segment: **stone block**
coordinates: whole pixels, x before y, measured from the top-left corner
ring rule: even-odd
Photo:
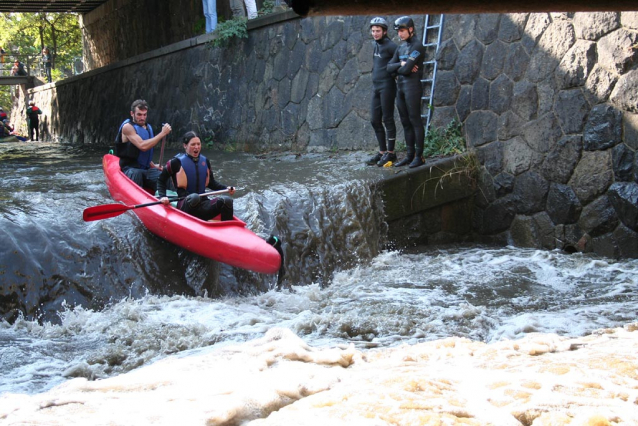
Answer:
[[[512,97],[513,96],[511,108],[514,113],[523,120],[526,121],[532,120],[536,118],[538,111],[538,94],[536,85],[527,81],[520,81],[514,85]]]
[[[576,12],[573,19],[575,33],[577,38],[587,40],[597,40],[602,36],[616,29],[620,26],[620,14],[617,12]]]
[[[488,109],[489,105],[489,96],[490,82],[482,78],[478,78],[475,82],[472,87],[471,104],[471,110],[474,111],[484,110]]]
[[[489,105],[489,109],[499,114],[503,113],[509,109],[511,105],[513,92],[513,83],[506,75],[501,75],[490,84]]]
[[[513,139],[503,142],[503,171],[515,176],[517,176],[529,170],[542,162],[542,156],[530,148],[521,137],[516,137]]]
[[[546,115],[528,123],[523,129],[523,134],[524,138],[530,147],[537,152],[542,153],[547,153],[556,143],[562,136],[562,133],[557,118],[551,113]]]
[[[633,181],[634,175],[633,171],[634,163],[634,152],[625,145],[621,143],[612,149],[612,165],[614,173],[615,182],[628,182]]]
[[[623,115],[623,142],[634,151],[638,148],[638,114],[633,114],[626,112]]]
[[[622,223],[633,231],[638,231],[638,184],[634,182],[616,182],[609,187],[608,197]]]
[[[547,196],[549,189],[549,184],[541,175],[534,171],[529,171],[517,176],[514,184],[514,189],[511,195],[514,206],[514,212],[518,214],[530,214],[539,212],[545,210]]]
[[[584,95],[580,89],[574,89],[570,90],[563,90],[559,92],[556,100],[554,110],[559,121],[562,129],[565,134],[571,134],[582,133],[590,108],[589,104]]]
[[[592,70],[585,83],[584,92],[589,102],[593,105],[605,102],[608,99],[614,88],[618,77],[598,64],[596,64]]]
[[[547,198],[546,211],[554,224],[571,224],[576,223],[580,216],[582,210],[582,206],[577,196],[570,186],[556,183],[551,183]]]
[[[502,15],[498,34],[498,38],[504,42],[509,43],[521,40],[527,20],[529,14],[525,13],[508,13]]]
[[[507,56],[504,63],[504,73],[514,81],[518,81],[522,79],[526,72],[527,67],[529,63],[530,57],[521,43],[512,43],[509,48]]]
[[[437,65],[439,70],[453,70],[458,56],[459,52],[453,40],[449,38],[448,40],[442,41],[439,47],[436,58],[438,65]]]
[[[543,33],[537,44],[532,52],[526,76],[531,82],[538,82],[547,78],[554,72],[560,61],[573,45],[576,41],[573,28],[569,21],[558,20],[551,23]]]
[[[580,159],[582,150],[582,137],[578,136],[568,136],[561,139],[550,151],[545,158],[541,168],[542,173],[545,178],[551,182],[566,184],[570,179],[574,170]]]
[[[583,148],[588,151],[608,149],[621,142],[622,138],[622,113],[610,105],[602,104],[594,107],[589,114],[583,133]]]
[[[618,217],[615,210],[606,194],[601,196],[584,207],[579,219],[578,224],[586,233],[593,237],[598,237],[614,230],[619,222]]]
[[[479,76],[484,50],[484,46],[476,40],[471,40],[460,52],[455,64],[454,71],[461,84],[468,84],[473,83],[475,79]]]
[[[465,123],[466,140],[469,147],[477,147],[496,140],[496,134],[498,118],[496,114],[490,111],[476,111],[471,113]]]
[[[503,43],[497,40],[489,45],[485,50],[481,66],[481,76],[489,80],[493,80],[499,76],[503,71],[504,65],[508,52],[507,46]]]
[[[631,47],[638,42],[638,33],[625,30],[621,28],[612,32],[601,39],[598,43],[598,60],[600,65],[611,71],[621,74],[627,71],[633,65],[638,54],[638,50]]]
[[[457,101],[461,86],[453,71],[441,71],[437,73],[436,83],[435,87],[436,91],[433,102],[435,106],[447,106],[454,105]]]
[[[638,113],[638,69],[629,72],[619,78],[611,94],[610,100],[618,109],[634,113]],[[638,53],[638,48],[634,50]]]
[[[597,197],[605,193],[613,181],[613,172],[611,164],[611,149],[605,151],[583,152],[581,159],[575,169],[569,183],[583,204],[587,204]]]
[[[584,85],[596,62],[597,57],[596,52],[596,44],[592,42],[588,42],[583,40],[578,40],[562,59],[555,74],[557,82],[558,88],[563,89],[578,87]]]

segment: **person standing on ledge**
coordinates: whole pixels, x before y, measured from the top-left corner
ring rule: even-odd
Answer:
[[[187,197],[179,201],[177,207],[184,212],[203,220],[210,220],[221,214],[221,221],[233,220],[233,198],[225,196],[220,196],[212,198],[202,197],[198,194],[205,194],[207,186],[214,190],[229,190],[230,196],[235,193],[234,187],[228,187],[215,180],[209,159],[201,154],[201,141],[194,131],[189,131],[184,135],[182,140],[185,152],[168,161],[158,179],[157,187],[160,200],[164,205],[168,205],[170,201],[166,196],[167,184],[172,180],[173,185],[176,189],[178,197]]]
[[[157,189],[157,179],[161,171],[161,167],[153,163],[153,147],[172,131],[171,127],[168,123],[164,124],[159,134],[155,136],[151,126],[147,123],[148,105],[145,100],[135,100],[131,106],[131,118],[124,121],[119,128],[115,143],[115,153],[120,159],[120,165],[122,172],[142,188],[149,188],[154,195]]]
[[[371,121],[379,146],[379,152],[368,160],[365,164],[382,166],[389,162],[394,162],[397,158],[395,153],[396,127],[394,117],[394,100],[396,96],[396,83],[394,77],[387,70],[388,63],[394,55],[397,45],[387,37],[388,26],[386,20],[380,17],[374,17],[370,23],[370,29],[374,42],[373,65],[372,73],[373,85],[373,92],[371,106]]]
[[[398,167],[408,165],[412,168],[424,165],[423,153],[425,134],[425,129],[421,117],[421,109],[423,62],[425,55],[425,48],[417,37],[413,20],[408,16],[398,18],[395,22],[394,27],[403,43],[399,46],[387,67],[388,72],[398,74],[397,81],[397,106],[404,131],[407,148],[407,156],[394,166]]]
[[[205,17],[206,33],[212,33],[216,28],[218,21],[216,6],[216,0],[203,0],[203,12]]]
[[[34,101],[30,101],[26,112],[27,116],[27,120],[29,129],[29,136],[31,141],[39,141],[39,117],[42,113],[42,110],[35,105]],[[35,132],[35,140],[34,137],[34,130]]]
[[[46,46],[42,51],[42,61],[44,66],[47,82],[50,83],[52,82],[52,60],[51,55],[49,50]]]

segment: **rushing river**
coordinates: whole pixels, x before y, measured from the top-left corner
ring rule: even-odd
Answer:
[[[625,326],[637,320],[638,260],[610,260],[598,256],[506,247],[454,246],[393,251],[383,250],[388,237],[372,182],[391,171],[361,166],[366,154],[257,156],[240,153],[208,153],[215,159],[218,181],[241,188],[235,196],[236,214],[260,235],[278,234],[284,242],[287,273],[284,291],[274,291],[276,278],[226,267],[184,251],[148,233],[132,212],[111,219],[87,223],[81,220],[83,208],[112,202],[102,180],[101,157],[105,150],[44,143],[0,144],[0,304],[6,320],[0,323],[0,407],[0,422],[15,411],[30,419],[33,400],[65,382],[67,393],[79,392],[72,383],[111,383],[109,377],[133,383],[153,368],[170,376],[185,359],[198,364],[205,356],[228,369],[236,368],[234,389],[247,394],[252,386],[239,371],[266,371],[258,359],[265,344],[275,345],[282,360],[301,359],[317,367],[372,359],[380,351],[398,351],[404,361],[410,351],[440,339],[457,338],[456,346],[528,340],[538,334],[578,338],[600,329]],[[193,420],[191,424],[236,424],[264,417],[285,405],[348,381],[328,372],[308,375],[305,391],[273,405],[250,399],[262,409],[215,412]],[[149,418],[112,419],[113,424],[146,424]],[[340,349],[339,361],[319,357],[318,353]],[[421,422],[381,420],[364,424],[429,424]],[[443,351],[432,349],[431,359],[445,357]],[[493,420],[501,414],[492,413],[493,424],[526,424]],[[262,424],[307,424],[297,420]],[[283,385],[283,380],[266,377],[263,381]],[[451,368],[448,379],[460,373],[458,368]],[[233,366],[222,364],[232,358],[239,364]],[[172,424],[168,417],[152,423]],[[63,424],[83,424],[81,418]],[[164,378],[147,385],[156,388]]]

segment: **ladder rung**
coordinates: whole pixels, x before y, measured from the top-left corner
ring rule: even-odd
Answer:
[[[436,46],[439,44],[437,43],[427,43],[429,44],[425,44],[424,47],[427,47]]]
[[[426,82],[431,82],[435,81],[431,78],[427,79],[423,79],[419,80],[423,83]]]

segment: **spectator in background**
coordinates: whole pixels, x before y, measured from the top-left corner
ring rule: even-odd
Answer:
[[[211,33],[216,29],[217,21],[216,0],[203,0],[203,12],[205,17],[206,27],[206,33]]]
[[[0,49],[0,68],[4,69],[5,57],[6,52],[4,50],[1,46]]]
[[[27,76],[27,72],[24,68],[24,64],[19,61],[20,60],[15,60],[14,65],[12,68],[12,76]]]
[[[39,141],[39,117],[42,113],[42,110],[35,106],[34,101],[30,101],[27,110],[27,119],[28,123],[30,140],[33,141]],[[34,130],[36,135],[35,139],[33,138]]]
[[[46,46],[42,51],[42,60],[45,70],[47,82],[50,83],[52,82],[52,77],[51,73],[52,69],[52,60],[51,55],[49,50]]]
[[[258,17],[258,15],[255,0],[230,0],[230,5],[233,17],[246,17],[246,13],[247,11],[247,15],[248,19],[254,19]],[[246,12],[244,11],[244,3],[246,8]]]

